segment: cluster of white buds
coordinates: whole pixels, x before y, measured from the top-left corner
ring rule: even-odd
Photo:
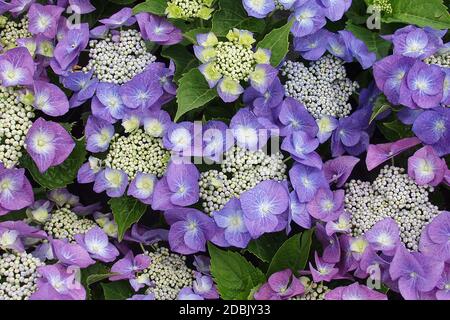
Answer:
[[[390,0],[373,0],[373,6],[379,11],[388,14],[392,14],[393,10]]]
[[[86,72],[93,69],[95,75],[100,81],[109,83],[122,84],[127,82],[135,76],[143,71],[152,63],[156,60],[156,57],[147,51],[146,45],[139,32],[135,30],[122,30],[119,35],[108,35],[106,39],[100,40],[92,40],[88,43],[90,47],[89,54],[90,59],[87,66],[82,70]]]
[[[0,26],[0,42],[3,47],[7,49],[16,47],[17,45],[16,41],[19,39],[28,38],[33,35],[28,31],[28,19],[25,15],[20,21],[11,20],[7,20],[5,23]]]
[[[450,68],[450,51],[447,51],[441,54],[437,53],[426,59],[425,60],[426,63],[429,64],[437,65],[441,67],[448,68]]]
[[[166,12],[169,18],[178,18],[187,20],[195,18],[208,19],[211,17],[211,13],[215,10],[211,6],[214,0],[168,0]]]
[[[313,117],[319,119],[325,116],[329,116],[337,118],[342,118],[347,116],[352,112],[352,107],[349,102],[350,96],[359,89],[359,84],[348,79],[344,65],[344,61],[331,55],[326,55],[307,66],[300,62],[288,61],[284,62],[282,69],[282,74],[286,79],[284,86],[285,87],[286,95],[295,99],[304,104]]]
[[[154,252],[145,252],[151,259],[151,263],[149,267],[143,271],[139,277],[148,277],[152,284],[152,286],[147,289],[147,294],[154,293],[156,300],[175,300],[177,297],[181,289],[185,287],[191,287],[194,279],[194,271],[187,267],[186,262],[186,256],[180,255],[175,253],[171,253],[167,248],[156,245]]]
[[[27,300],[35,291],[37,287],[37,283],[38,275],[37,268],[44,264],[39,259],[34,257],[28,253],[24,252],[22,253],[3,253],[0,257],[0,300]]]
[[[216,56],[215,65],[218,72],[222,75],[230,78],[236,81],[240,81],[242,80],[247,81],[251,72],[253,71],[256,63],[251,45],[246,45],[239,43],[239,39],[232,41],[219,42],[216,47]]]
[[[278,0],[275,0],[275,4],[276,10],[285,10],[285,8],[283,4]]]
[[[132,181],[138,172],[154,174],[158,177],[162,177],[165,173],[170,156],[170,151],[164,149],[162,139],[158,137],[154,137],[148,134],[141,129],[137,129],[126,136],[116,133],[111,143],[108,154],[104,162],[107,167],[124,171]]]
[[[235,146],[224,154],[224,159],[221,165],[221,171],[215,170],[211,170],[202,173],[199,183],[200,191],[200,196],[203,201],[202,205],[204,212],[211,214],[215,211],[222,209],[225,204],[233,197],[238,197],[244,192],[253,188],[262,181],[269,180],[283,181],[287,179],[286,172],[286,167],[281,153],[276,153],[270,155],[261,150],[255,151],[251,151]]]
[[[55,239],[66,239],[71,242],[75,242],[74,236],[78,234],[84,234],[97,225],[94,221],[81,217],[80,217],[75,213],[71,211],[69,205],[64,207],[60,208],[53,211],[49,219],[44,223],[43,228],[47,233],[50,236]]]
[[[433,188],[428,188],[424,186],[419,186],[405,173],[403,168],[399,168],[392,166],[385,166],[373,183],[356,180],[351,180],[346,186],[345,208],[352,216],[351,220],[353,237],[362,235],[373,227],[378,222],[385,218],[389,217],[395,220],[399,226],[401,239],[408,249],[417,251],[421,234],[425,226],[440,212],[438,208],[429,202],[429,195],[428,190],[433,192]]]
[[[289,300],[324,300],[324,297],[327,292],[331,291],[327,286],[323,284],[323,282],[318,283],[314,282],[309,278],[305,276],[299,278],[305,289],[303,294],[294,297]]]
[[[6,168],[10,168],[16,165],[22,155],[25,139],[29,129],[32,125],[32,120],[35,116],[32,106],[22,104],[19,100],[18,95],[12,88],[7,88],[0,86],[0,161]]]

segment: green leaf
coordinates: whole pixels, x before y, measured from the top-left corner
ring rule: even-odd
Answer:
[[[214,278],[221,296],[225,300],[244,300],[248,298],[251,291],[258,285],[265,282],[266,279],[263,273],[249,262],[241,255],[235,252],[222,250],[213,245],[208,242],[208,248],[211,259],[211,272]]]
[[[104,296],[105,300],[125,300],[129,298],[133,295],[134,292],[131,286],[128,281],[117,281],[115,282],[105,283],[101,283],[102,289],[103,287]]]
[[[241,1],[219,0],[220,9],[215,12],[212,18],[212,31],[218,36],[226,36],[228,32],[234,28],[248,30],[254,32],[264,32],[265,24],[264,20],[249,17],[247,13],[243,7]]]
[[[286,55],[289,49],[289,37],[291,28],[293,24],[293,19],[285,25],[277,29],[273,30],[269,33],[258,43],[257,48],[265,48],[271,50],[271,63],[274,67],[278,66]]]
[[[375,102],[371,117],[369,123],[370,124],[381,114],[386,111],[392,108],[392,107],[385,96],[384,95],[380,95]]]
[[[270,262],[280,247],[286,240],[287,236],[283,231],[279,233],[272,233],[266,234],[257,239],[251,241],[248,246],[247,250],[264,262],[270,263]]]
[[[174,45],[172,46],[164,47],[161,53],[163,57],[173,60],[176,66],[175,74],[174,76],[174,80],[177,81],[180,79],[182,75],[192,68],[198,66],[198,61],[184,46],[180,45]]]
[[[81,270],[81,284],[85,287],[87,294],[88,299],[90,298],[91,294],[90,286],[95,283],[106,279],[110,277],[111,276],[115,275],[115,273],[111,273],[108,268],[104,265],[100,263],[95,263],[97,264],[92,265],[87,268]]]
[[[345,15],[353,22],[357,24],[366,24],[367,20],[367,7],[364,1],[353,1],[351,6],[349,10],[347,11]]]
[[[76,145],[75,145],[74,149],[67,159],[59,166],[49,168],[46,172],[40,173],[37,167],[32,159],[29,155],[25,155],[21,160],[21,165],[29,171],[35,181],[45,188],[52,189],[62,188],[72,183],[76,179],[79,168],[83,165],[86,157],[86,152],[83,138],[79,140],[75,140]]]
[[[165,0],[147,0],[146,2],[136,5],[133,9],[133,14],[144,12],[152,13],[160,16],[165,15],[165,10],[167,7],[167,1]]]
[[[138,222],[145,212],[147,208],[147,206],[136,199],[128,196],[124,196],[119,198],[112,198],[108,203],[110,206],[116,223],[118,227],[118,238],[121,242],[125,233],[134,223]]]
[[[269,276],[274,273],[280,271],[287,269],[290,269],[296,274],[301,270],[305,268],[308,260],[312,239],[313,229],[312,229],[302,232],[304,233],[299,233],[293,236],[286,241],[284,243],[279,249],[276,253],[271,262],[268,269],[266,275]]]
[[[367,46],[370,51],[376,53],[378,59],[382,58],[388,55],[391,46],[390,42],[383,39],[377,32],[373,32],[363,27],[355,25],[351,21],[347,21],[346,30],[352,32],[356,37],[364,42]]]
[[[398,22],[408,24],[414,24],[420,27],[431,27],[437,29],[445,29],[450,28],[450,17],[447,6],[443,4],[443,0],[391,0],[390,2],[393,10],[392,14],[383,17],[383,21],[387,23]]]
[[[394,120],[390,122],[378,123],[378,127],[384,136],[390,141],[395,141],[408,137],[412,137],[413,135],[412,131],[410,127],[405,125],[402,123],[397,119]]]
[[[16,221],[25,219],[27,217],[26,213],[26,209],[24,209],[22,210],[10,212],[8,214],[4,215],[0,215],[0,222],[11,221]]]
[[[197,68],[193,68],[182,76],[179,81],[179,86],[177,92],[177,99],[178,107],[177,112],[175,117],[175,121],[179,120],[181,116],[188,112],[192,110],[200,107],[204,105],[218,96],[215,88],[209,88],[208,84],[204,77],[201,73]]]

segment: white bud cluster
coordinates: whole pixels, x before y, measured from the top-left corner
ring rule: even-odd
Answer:
[[[373,0],[373,5],[378,11],[383,12],[388,14],[392,14],[393,10],[392,6],[389,0]]]
[[[20,21],[10,20],[7,21],[4,26],[0,32],[0,42],[4,48],[13,48],[17,46],[16,40],[20,39],[32,37],[32,34],[28,30],[28,19],[25,15]]]
[[[202,0],[169,0],[167,5],[172,5],[178,7],[178,8],[180,12],[176,15],[186,19],[195,18],[199,17],[200,10],[204,7]]]
[[[0,300],[26,300],[36,291],[38,275],[37,268],[44,264],[39,259],[34,257],[30,254],[24,252],[22,253],[3,253],[0,257]]]
[[[80,217],[75,213],[71,211],[69,207],[63,207],[53,211],[49,220],[45,222],[43,228],[52,238],[57,239],[66,239],[71,242],[75,242],[74,236],[78,234],[84,234],[97,225],[94,221],[84,218]]]
[[[301,277],[300,280],[303,285],[305,289],[303,294],[294,297],[289,300],[324,300],[324,297],[327,292],[331,291],[327,286],[322,283],[324,282],[317,283],[312,281],[310,278],[306,277]]]
[[[200,196],[203,201],[202,205],[204,212],[210,214],[221,209],[232,197],[238,197],[243,193],[253,188],[262,181],[269,180],[274,180],[281,181],[287,179],[286,172],[286,166],[283,160],[283,155],[279,153],[268,155],[263,150],[251,151],[235,146],[224,154],[224,159],[221,165],[221,171],[215,170],[211,170],[201,173],[201,177],[199,182],[200,192]]]
[[[345,67],[344,62],[340,59],[331,55],[326,55],[316,61],[310,63],[309,67],[300,62],[288,61],[284,62],[282,69],[282,75],[287,79],[284,84],[286,95],[295,99],[304,104],[307,109],[315,119],[319,119],[325,116],[329,116],[337,118],[342,118],[347,116],[352,112],[352,107],[349,102],[350,96],[359,89],[359,84],[348,79]]]
[[[425,60],[426,63],[429,64],[437,65],[446,68],[450,68],[450,51],[448,51],[442,54],[437,54],[433,55]]]
[[[163,147],[162,139],[148,134],[141,129],[137,129],[127,136],[122,136],[116,133],[111,143],[108,155],[105,160],[105,166],[124,171],[128,176],[131,181],[138,172],[155,174],[158,177],[162,177],[165,173],[170,156],[170,152]]]
[[[352,226],[352,236],[358,236],[362,235],[373,227],[378,222],[385,218],[389,217],[395,220],[399,226],[401,239],[408,249],[417,251],[421,234],[424,228],[433,218],[439,214],[439,209],[429,202],[429,194],[425,186],[419,186],[405,173],[403,168],[385,166],[373,183],[356,180],[351,180],[346,186],[345,208],[352,216],[351,222]],[[429,188],[430,192],[434,189]]]
[[[276,10],[285,10],[285,8],[283,4],[278,0],[275,0],[275,4]]]
[[[0,86],[0,161],[7,169],[15,166],[22,155],[25,139],[29,129],[32,125],[32,120],[35,116],[32,106],[25,105],[19,102],[17,92],[16,94],[12,88],[7,88]]]
[[[168,248],[156,246],[156,250],[153,252],[145,252],[151,259],[151,263],[149,267],[143,271],[142,276],[148,276],[148,279],[152,282],[152,286],[147,289],[147,293],[154,293],[156,300],[175,300],[177,297],[181,289],[185,287],[191,287],[194,279],[194,272],[186,266],[186,256],[180,255],[175,253],[171,253]]]
[[[122,84],[127,82],[135,76],[143,71],[152,63],[156,60],[156,57],[147,51],[146,45],[139,32],[135,30],[122,30],[118,36],[114,36],[108,35],[107,39],[99,40],[92,40],[88,43],[90,47],[89,54],[90,59],[87,66],[82,70],[86,72],[93,69],[95,75],[100,81],[109,83]]]
[[[254,69],[255,64],[254,53],[252,50],[251,46],[246,46],[241,44],[236,41],[227,41],[225,42],[219,42],[216,47],[216,58],[215,65],[219,73],[236,81],[242,81],[240,80],[248,81],[249,75]]]

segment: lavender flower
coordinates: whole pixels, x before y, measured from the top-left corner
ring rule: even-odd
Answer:
[[[34,62],[27,48],[19,47],[7,51],[0,56],[0,79],[3,86],[7,87],[11,86],[24,85],[31,85],[33,81],[33,78],[35,70]]]
[[[399,140],[395,142],[383,144],[373,145],[369,145],[367,153],[366,161],[367,169],[370,171],[390,159],[398,155],[404,151],[413,147],[420,143],[420,140],[414,137],[415,138],[407,138]]]
[[[97,118],[93,116],[90,116],[87,121],[85,129],[85,133],[87,141],[86,146],[87,150],[94,153],[106,151],[107,150],[112,139],[114,134],[114,128],[111,124],[104,120]]]
[[[38,272],[42,278],[38,278],[37,287],[37,291],[31,295],[30,300],[86,300],[86,292],[84,288],[76,279],[75,269],[67,268],[59,264],[55,265],[43,266],[38,268]]]
[[[242,208],[244,215],[244,222],[250,234],[253,238],[257,238],[263,234],[283,230],[286,226],[287,221],[285,215],[287,214],[289,199],[289,195],[286,186],[279,182],[268,180],[260,183],[252,189],[242,194],[240,198]]]
[[[354,284],[344,287],[340,287],[336,288],[325,294],[325,300],[388,300],[385,294],[376,291],[367,287],[368,286],[361,285],[357,283],[352,283]]]
[[[112,29],[118,28],[124,26],[129,26],[135,23],[136,19],[132,16],[132,9],[130,8],[125,7],[108,18],[99,20],[99,22]]]
[[[240,248],[246,248],[248,244],[251,239],[251,237],[244,222],[244,214],[242,210],[240,202],[237,198],[232,198],[234,199],[229,200],[225,206],[220,210],[214,213],[213,217],[217,225],[222,231],[217,233],[223,237],[224,246],[234,246]],[[221,245],[220,243],[217,244]]]
[[[46,114],[55,117],[63,115],[68,112],[69,108],[69,102],[65,94],[60,88],[53,84],[43,81],[34,81],[34,101],[33,105],[37,110],[41,110]]]
[[[350,156],[340,156],[340,157],[330,160],[324,163],[323,170],[328,183],[336,183],[336,187],[342,187],[346,182],[350,176],[354,168],[360,161],[358,158]]]
[[[431,110],[427,110],[419,115],[414,122],[412,130],[419,139],[424,143],[433,147],[439,156],[443,156],[450,153],[450,145],[448,142],[450,138],[450,109],[446,108],[438,108]]]
[[[315,218],[326,222],[335,220],[343,213],[344,199],[345,194],[343,190],[332,191],[328,189],[320,188],[312,200],[307,205],[307,209],[311,216]]]
[[[173,45],[178,43],[182,41],[182,34],[181,30],[177,28],[172,24],[162,17],[156,15],[145,13],[140,13],[136,15],[136,19],[139,25],[143,39],[151,41],[161,45]]]
[[[58,6],[50,5],[43,5],[35,3],[31,5],[31,6],[28,12],[29,26],[29,31],[33,34],[41,34],[50,39],[55,37],[57,32],[58,21],[64,9]]]
[[[96,176],[94,185],[93,190],[98,193],[105,191],[109,197],[120,197],[124,194],[128,184],[128,177],[124,171],[120,170],[112,169],[107,167],[103,171],[99,172]]]
[[[6,214],[10,211],[20,210],[34,203],[34,196],[31,184],[25,176],[25,169],[5,169],[0,162],[0,216]]]
[[[286,300],[295,296],[301,295],[305,290],[303,285],[300,280],[293,275],[291,270],[288,269],[274,273],[270,276],[267,283],[262,285],[254,295],[254,300]]]
[[[296,164],[289,172],[289,176],[293,187],[297,194],[298,198],[300,202],[308,202],[312,200],[315,196],[317,192],[320,188],[328,188],[328,184],[322,171],[316,168],[304,166],[305,165]]]
[[[45,172],[49,167],[56,166],[64,162],[71,153],[75,146],[75,143],[72,138],[64,128],[60,124],[39,118],[37,119],[29,130],[26,137],[26,149],[36,164],[40,172]]]
[[[399,245],[390,266],[389,271],[393,280],[398,280],[399,289],[403,297],[408,300],[417,300],[420,293],[431,291],[437,284],[444,268],[444,263],[430,257],[426,257],[422,253],[410,252],[402,245]]]
[[[111,272],[115,274],[109,278],[112,281],[116,281],[126,279],[134,279],[137,272],[145,270],[151,264],[151,260],[149,256],[144,254],[141,254],[134,256],[132,251],[129,251],[125,256],[125,257],[117,261],[111,268]]]
[[[115,246],[108,241],[108,237],[102,229],[98,227],[91,228],[86,234],[82,235],[75,235],[75,239],[79,245],[83,247],[91,256],[93,259],[105,262],[111,262],[115,260],[119,253]]]
[[[408,159],[408,175],[415,180],[418,185],[427,185],[436,186],[442,182],[446,171],[447,167],[445,160],[439,158],[439,157],[432,147],[426,146],[416,152],[413,156]]]
[[[55,257],[64,265],[69,266],[77,266],[81,268],[85,268],[95,263],[95,261],[90,257],[88,252],[84,248],[78,244],[69,243],[68,241],[64,240],[52,240],[52,245]]]
[[[166,220],[170,225],[169,238],[169,242],[171,250],[182,254],[191,254],[206,250],[206,241],[210,240],[213,238],[216,228],[212,219],[196,209],[184,208],[180,208],[178,209],[172,209],[165,211],[164,216]]]

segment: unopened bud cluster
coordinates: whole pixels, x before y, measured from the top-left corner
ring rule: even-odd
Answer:
[[[323,284],[323,282],[318,283],[314,282],[309,278],[304,276],[304,277],[299,278],[304,287],[305,288],[304,293],[298,296],[292,298],[291,300],[324,300],[324,297],[327,292],[331,291],[327,286]]]
[[[35,116],[32,106],[26,105],[19,102],[18,94],[11,88],[7,88],[0,86],[0,161],[6,168],[10,168],[16,165],[20,158],[21,158],[26,136],[30,127],[32,126],[32,120]]]
[[[39,259],[34,257],[28,253],[25,252],[21,253],[3,253],[0,257],[0,300],[27,300],[35,291],[37,287],[37,282],[38,276],[37,267],[44,265]]]
[[[152,136],[148,134],[141,129],[137,129],[126,136],[116,133],[110,146],[109,152],[104,162],[107,167],[124,171],[132,181],[138,172],[155,174],[158,177],[162,177],[166,170],[168,162],[170,158],[170,152],[163,147],[163,143],[161,138]]]
[[[261,150],[257,151],[251,151],[235,146],[224,154],[224,159],[221,165],[221,171],[215,170],[210,170],[202,173],[199,183],[200,189],[200,196],[203,201],[202,205],[204,212],[211,214],[215,211],[222,209],[225,204],[233,197],[238,197],[244,192],[253,188],[259,183],[266,180],[272,180],[281,181],[286,179],[286,166],[283,161],[283,156],[280,152],[270,155]]]
[[[212,13],[214,10],[211,6],[214,0],[169,0],[167,4],[166,13],[169,18],[175,18],[188,20],[198,18],[206,20],[210,18]]]
[[[390,0],[373,0],[373,6],[379,11],[388,14],[392,14],[393,10]]]
[[[418,250],[418,246],[421,234],[425,226],[436,216],[440,213],[438,208],[429,202],[429,194],[425,186],[419,186],[405,173],[403,168],[385,166],[373,183],[351,180],[346,186],[345,208],[352,216],[351,222],[353,236],[358,236],[362,235],[373,227],[378,222],[388,217],[394,219],[397,223],[400,229],[400,236],[403,243],[411,250]],[[432,187],[428,189],[432,192]]]
[[[448,51],[441,54],[437,53],[426,59],[425,60],[426,63],[440,66],[446,68],[450,68],[450,51]]]
[[[147,276],[153,285],[147,289],[147,293],[154,293],[156,300],[175,300],[177,297],[181,289],[185,287],[191,287],[194,279],[194,274],[192,270],[186,266],[186,257],[175,253],[171,253],[168,248],[156,246],[156,250],[153,252],[145,252],[151,259],[151,263],[149,267],[143,271],[142,276]]]
[[[307,66],[301,62],[288,61],[284,62],[282,69],[282,75],[287,78],[284,85],[287,96],[294,98],[303,104],[315,119],[319,119],[325,116],[329,116],[337,118],[342,118],[347,116],[352,112],[352,107],[349,101],[351,95],[359,90],[359,84],[347,78],[347,73],[342,60],[331,55],[327,55],[311,63]]]
[[[13,20],[9,20],[2,26],[0,26],[0,42],[3,47],[7,49],[16,47],[18,39],[28,38],[33,35],[28,31],[28,19],[25,15],[21,20],[17,21]]]
[[[139,32],[135,30],[122,30],[119,35],[108,35],[106,39],[100,40],[92,40],[88,43],[90,47],[89,54],[90,59],[87,66],[82,70],[86,72],[93,69],[95,75],[100,81],[118,84],[126,83],[138,74],[144,71],[156,58],[151,53],[147,52],[146,45]]]
[[[69,207],[63,207],[53,211],[51,215],[49,220],[45,222],[43,228],[47,233],[50,236],[55,239],[66,239],[70,241],[70,242],[74,242],[75,240],[74,236],[78,234],[84,234],[97,225],[94,221],[81,217],[80,217],[75,213],[71,211]]]
[[[215,63],[217,70],[219,73],[236,81],[240,81],[242,80],[247,81],[250,74],[254,69],[255,64],[254,53],[251,46],[242,44],[236,40],[234,41],[219,42],[216,47],[216,59]]]

